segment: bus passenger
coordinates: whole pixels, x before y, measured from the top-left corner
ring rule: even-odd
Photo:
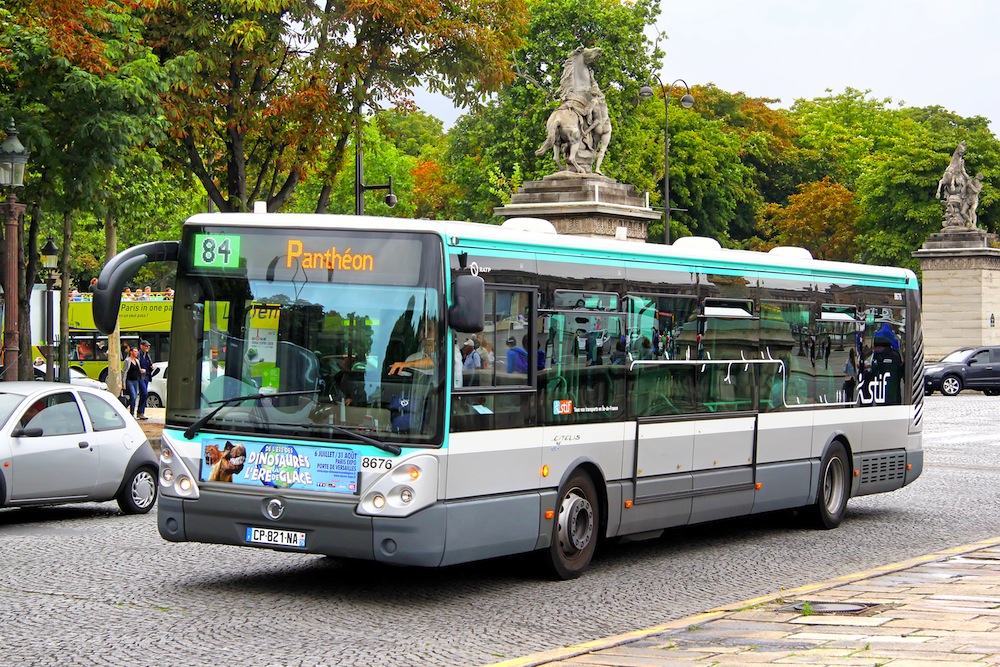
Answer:
[[[528,374],[528,355],[525,349],[517,345],[515,338],[512,336],[507,338],[506,344],[508,348],[506,360],[507,368],[507,373],[517,373]]]

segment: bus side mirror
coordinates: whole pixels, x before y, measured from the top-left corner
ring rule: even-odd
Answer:
[[[96,327],[105,335],[109,334],[114,330],[117,323],[122,290],[127,282],[148,262],[177,261],[179,257],[179,241],[157,241],[129,248],[112,258],[103,269],[93,290],[93,315]]]
[[[483,330],[485,326],[485,283],[482,277],[465,274],[456,276],[453,288],[454,305],[449,308],[449,325],[453,330],[463,333],[475,333]]]

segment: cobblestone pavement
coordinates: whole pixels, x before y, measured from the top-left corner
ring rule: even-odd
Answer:
[[[632,642],[614,650],[649,649],[656,638],[636,630],[675,624],[740,600],[786,594],[806,585],[1000,536],[1000,438],[996,436],[995,417],[1000,398],[965,392],[955,398],[931,396],[927,403],[925,439],[926,469],[920,480],[897,492],[852,499],[844,525],[833,531],[804,530],[798,522],[784,516],[754,517],[670,531],[658,540],[602,547],[590,570],[578,580],[556,583],[540,578],[531,558],[504,559],[441,569],[404,569],[256,549],[164,541],[157,535],[155,515],[122,516],[114,503],[0,511],[0,665],[200,665],[283,666],[467,667],[514,659],[627,633]],[[585,649],[577,657],[552,660],[599,659]],[[747,662],[756,657],[751,650],[740,655]]]
[[[491,667],[576,667],[588,665],[610,667],[670,667],[682,665],[811,665],[893,667],[925,667],[946,664],[950,667],[996,665],[1000,660],[1000,537],[761,598],[740,602],[659,626],[499,663]]]

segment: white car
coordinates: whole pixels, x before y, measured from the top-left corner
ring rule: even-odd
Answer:
[[[68,370],[69,380],[70,384],[80,386],[90,387],[90,388],[107,390],[106,383],[93,379],[86,375],[84,371],[80,368],[71,366]],[[46,369],[45,365],[35,365],[34,370],[35,380],[44,381]],[[55,379],[58,380],[59,368],[54,368]]]
[[[154,505],[157,495],[158,459],[141,427],[125,408],[106,391],[54,382],[21,381],[0,383],[0,507],[10,507],[115,500],[126,514],[148,513]]]
[[[167,389],[167,370],[168,362],[155,362],[153,365],[153,375],[148,384],[147,408],[161,408],[165,406],[166,393]]]

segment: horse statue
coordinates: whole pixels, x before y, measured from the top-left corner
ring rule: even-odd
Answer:
[[[969,177],[965,170],[964,159],[967,148],[964,139],[954,151],[950,162],[939,182],[935,198],[941,200],[943,191],[945,200],[952,195],[964,196]]]
[[[595,80],[590,65],[600,57],[602,49],[577,47],[564,62],[560,85],[560,106],[550,114],[546,124],[546,139],[535,155],[541,155],[551,149],[558,170],[571,169],[578,174],[592,171],[599,174],[612,131],[605,98]]]

